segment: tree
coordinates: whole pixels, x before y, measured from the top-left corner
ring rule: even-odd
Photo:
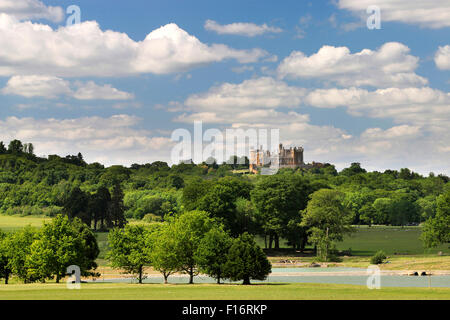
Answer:
[[[176,253],[177,247],[177,242],[173,235],[172,230],[172,226],[165,222],[153,235],[153,241],[154,245],[151,252],[151,258],[153,269],[161,272],[164,278],[164,283],[167,284],[168,282],[168,277],[174,273],[181,270],[182,262],[179,258]]]
[[[27,270],[26,263],[27,259],[31,252],[31,248],[32,244],[38,237],[38,233],[36,229],[30,226],[28,226],[12,234],[7,241],[7,254],[9,257],[9,264],[12,274],[18,277],[18,278],[26,283],[29,282],[29,278]]]
[[[226,257],[227,262],[225,263],[224,270],[224,277],[231,279],[233,281],[243,280],[243,285],[249,285],[251,280],[265,280],[271,271],[271,265],[263,251],[256,243],[253,237],[247,233],[244,234],[233,240],[230,248]]]
[[[308,228],[310,233],[310,240],[318,247],[318,256],[326,261],[329,259],[329,251],[335,241],[342,241],[344,234],[349,233],[353,230],[350,224],[353,218],[350,211],[344,204],[344,194],[336,190],[322,189],[313,193],[310,198],[302,220],[301,225]]]
[[[75,265],[79,266],[82,274],[86,275],[91,274],[91,270],[97,267],[95,260],[100,252],[95,237],[86,225],[78,218],[71,220],[66,216],[59,215],[48,223],[44,223],[43,227],[39,230],[38,238],[31,244],[30,253],[26,258],[25,263],[28,278],[32,281],[43,281],[56,277],[57,284],[66,274],[67,268],[71,265]]]
[[[264,177],[258,182],[251,194],[252,201],[256,210],[256,219],[261,225],[263,229],[265,237],[269,235],[269,248],[272,248],[272,241],[275,241],[275,249],[279,249],[279,238],[284,235],[290,232],[287,227],[290,220],[297,220],[301,210],[305,209],[311,189],[306,180],[298,176],[286,173],[272,176]]]
[[[219,228],[213,228],[208,232],[200,242],[200,243],[195,254],[195,259],[199,267],[200,272],[204,273],[217,280],[217,283],[220,284],[220,281],[223,276],[225,271],[224,268],[227,261],[227,254],[231,246],[232,240],[226,232]]]
[[[14,154],[19,154],[23,152],[23,145],[21,141],[19,140],[11,140],[8,147],[8,152]]]
[[[5,284],[8,284],[9,278],[12,272],[10,264],[10,253],[11,253],[8,247],[9,243],[8,244],[9,241],[8,236],[0,230],[0,279],[5,279]]]
[[[97,230],[97,225],[100,221],[100,228],[102,231],[105,227],[105,221],[108,217],[108,207],[111,200],[111,196],[109,190],[105,187],[100,187],[95,194],[89,197],[89,202],[88,209],[89,207],[90,216],[94,222],[94,230]]]
[[[3,142],[4,141],[0,141],[0,154],[4,154],[8,151],[7,150]]]
[[[151,265],[151,251],[152,239],[150,235],[150,231],[146,230],[144,226],[138,225],[128,225],[121,229],[115,228],[110,231],[108,237],[110,250],[107,256],[111,263],[113,268],[119,268],[123,269],[128,273],[137,275],[139,283],[141,284],[143,279],[144,267]]]
[[[429,248],[438,246],[439,244],[448,243],[450,242],[450,190],[436,198],[436,214],[434,218],[429,218],[424,224],[422,228],[421,240],[423,241],[425,247]]]
[[[209,212],[213,218],[216,218],[224,224],[226,230],[230,231],[232,235],[236,236],[241,233],[241,221],[239,221],[238,213],[236,209],[236,202],[238,198],[249,199],[252,186],[248,181],[232,177],[225,177],[218,180],[213,186],[209,188],[204,196],[199,202],[198,209]]]
[[[80,218],[83,222],[90,226],[91,224],[92,218],[88,209],[88,203],[89,199],[87,194],[78,187],[74,187],[70,193],[64,204],[64,212],[68,215],[69,219],[73,219],[76,217]]]
[[[175,253],[179,262],[179,269],[183,271],[189,275],[189,283],[192,284],[194,276],[198,275],[198,266],[195,258],[195,254],[204,235],[213,228],[216,223],[209,215],[207,212],[201,211],[191,211],[182,214],[177,217],[169,219],[169,228],[171,229],[172,235],[175,241]]]
[[[109,218],[107,221],[108,227],[114,227],[123,228],[127,222],[124,213],[125,209],[123,201],[124,195],[119,183],[114,185],[110,203],[108,213],[109,211]]]
[[[362,168],[360,163],[352,163],[350,167],[348,168],[343,169],[341,172],[341,174],[347,176],[351,176],[362,173],[366,173],[367,172],[366,170]]]

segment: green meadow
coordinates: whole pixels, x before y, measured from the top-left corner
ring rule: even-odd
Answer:
[[[384,288],[377,290],[370,290],[362,286],[322,284],[286,284],[282,283],[245,286],[239,285],[229,285],[199,284],[189,285],[179,284],[175,285],[147,284],[140,285],[134,284],[82,284],[80,290],[68,290],[65,284],[56,284],[0,285],[0,300],[51,300],[55,299],[60,300],[161,300],[260,300],[364,300],[450,300],[450,288]]]

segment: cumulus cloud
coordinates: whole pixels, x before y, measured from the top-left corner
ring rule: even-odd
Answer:
[[[424,0],[407,1],[401,0],[338,0],[337,6],[341,9],[349,10],[359,16],[367,17],[366,9],[370,6],[375,5],[380,7],[382,21],[392,22],[390,21],[412,24],[417,24],[423,27],[436,29],[450,26],[450,2],[447,0],[432,0],[434,1]]]
[[[283,31],[281,28],[268,26],[267,24],[259,25],[252,23],[245,23],[241,22],[224,25],[222,25],[213,20],[207,20],[204,25],[205,29],[209,31],[213,31],[219,34],[240,35],[240,36],[253,37],[261,35],[268,33],[279,33]]]
[[[126,100],[133,99],[134,95],[127,92],[121,91],[115,88],[108,84],[101,86],[92,81],[88,81],[87,83],[82,83],[80,82],[76,83],[78,89],[73,94],[73,98],[81,100]]]
[[[134,98],[133,94],[121,91],[108,84],[101,86],[92,81],[89,81],[85,83],[78,81],[72,84],[68,81],[58,77],[53,76],[35,75],[31,75],[29,76],[14,76],[9,79],[5,87],[0,91],[4,94],[9,94],[22,96],[27,98],[42,97],[52,99],[62,96],[66,96],[81,100],[128,100]],[[72,89],[72,87],[76,87],[77,89]]]
[[[133,128],[142,120],[136,117],[127,115],[116,115],[108,118],[96,117],[89,117],[70,119],[41,119],[9,117],[0,121],[0,140],[7,141],[13,139],[19,139],[25,142],[32,142],[35,146],[35,153],[41,155],[58,154],[58,155],[82,153],[87,161],[92,162],[97,161],[108,165],[117,164],[129,165],[135,162],[146,163],[169,158],[171,148],[174,144],[168,137],[154,136],[151,131]]]
[[[336,83],[342,86],[398,87],[417,86],[425,85],[428,81],[414,72],[418,65],[419,58],[409,55],[410,49],[406,46],[397,42],[391,42],[385,44],[375,51],[367,49],[352,54],[347,47],[343,47],[323,46],[317,53],[307,56],[302,52],[295,51],[288,57],[282,61],[278,68],[278,73],[281,78],[290,78],[319,79]]]
[[[0,13],[4,13],[9,14],[14,16],[20,20],[25,20],[44,19],[49,20],[53,22],[59,22],[63,20],[64,16],[64,10],[60,7],[47,6],[42,2],[38,0],[0,0]]]
[[[390,168],[397,169],[405,166],[405,157],[408,158],[408,167],[425,174],[432,170],[448,173],[447,161],[450,150],[450,134],[448,130],[450,123],[450,94],[427,87],[417,88],[388,88],[371,91],[355,87],[343,89],[307,89],[288,85],[282,81],[267,77],[248,80],[238,84],[226,83],[214,87],[203,93],[191,95],[172,112],[179,112],[174,121],[184,123],[199,121],[221,127],[280,129],[280,140],[287,145],[300,145],[305,147],[305,161],[318,161],[335,163],[340,169],[357,160],[370,170],[377,170]],[[358,117],[391,119],[396,124],[389,128],[370,127],[360,134],[351,134],[343,129],[328,125],[323,126],[312,124],[309,115],[298,112],[305,106],[321,108],[345,108],[349,114]],[[423,157],[426,153],[434,157]]]
[[[425,87],[423,88],[395,88],[379,89],[375,91],[370,91],[358,88],[340,89],[317,89],[310,92],[305,99],[305,103],[312,106],[322,108],[327,108],[346,107],[349,113],[358,116],[366,116],[378,118],[390,118],[399,123],[403,122],[414,124],[428,125],[429,127],[450,126],[450,93],[446,93],[432,88]]]
[[[89,21],[54,30],[48,25],[20,21],[9,15],[0,13],[0,68],[0,76],[8,76],[20,74],[43,74],[61,77],[71,77],[92,76],[101,77],[131,75],[150,73],[157,74],[164,74],[182,72],[214,62],[219,62],[229,59],[234,59],[241,63],[249,63],[256,62],[268,55],[266,51],[257,48],[249,50],[237,50],[222,44],[207,45],[174,24],[168,24],[151,32],[143,41],[134,41],[125,34],[109,30],[103,31],[95,21]]]
[[[447,46],[440,47],[436,53],[435,58],[435,62],[438,68],[442,70],[450,70],[450,45],[445,45]]]
[[[14,76],[9,79],[5,87],[0,91],[4,94],[20,95],[27,98],[40,97],[51,98],[49,99],[55,98],[61,95],[71,95],[72,93],[69,82],[60,78],[51,76],[29,75],[31,76]]]
[[[306,93],[306,89],[288,86],[285,82],[276,80],[270,77],[263,77],[254,79],[246,80],[239,84],[226,83],[211,88],[208,92],[200,94],[194,94],[188,97],[184,104],[193,110],[200,111],[198,110],[233,111],[254,108],[263,108],[294,107],[300,105],[302,98]]]

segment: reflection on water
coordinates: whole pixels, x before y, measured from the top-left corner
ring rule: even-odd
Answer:
[[[272,274],[264,281],[252,281],[255,283],[311,283],[334,284],[340,284],[361,285],[365,286],[368,276],[360,274],[367,269],[353,268],[272,268]],[[381,275],[381,287],[430,287],[450,287],[450,275],[432,276],[412,276],[390,275]],[[173,276],[169,277],[169,283],[188,283],[188,276],[183,275],[181,276]],[[215,280],[206,276],[197,276],[194,280],[195,283],[215,283]],[[163,276],[153,276],[145,279],[144,283],[163,283]],[[110,279],[105,282],[136,282],[136,279]],[[301,272],[306,272],[310,275],[294,275]],[[333,274],[341,272],[345,274],[339,275]],[[311,275],[311,273],[320,273],[320,275]],[[348,274],[352,272],[358,273],[354,275]],[[290,275],[282,275],[282,273],[290,273]],[[326,275],[326,273],[333,273],[332,275]],[[100,279],[95,282],[103,282]]]

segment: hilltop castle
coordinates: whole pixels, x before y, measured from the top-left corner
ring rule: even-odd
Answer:
[[[254,173],[258,173],[258,168],[269,166],[274,163],[278,162],[279,168],[296,168],[301,167],[305,165],[303,156],[304,150],[302,147],[297,147],[286,149],[280,143],[278,153],[271,154],[270,151],[264,150],[262,148],[255,150],[250,151],[250,171]]]

